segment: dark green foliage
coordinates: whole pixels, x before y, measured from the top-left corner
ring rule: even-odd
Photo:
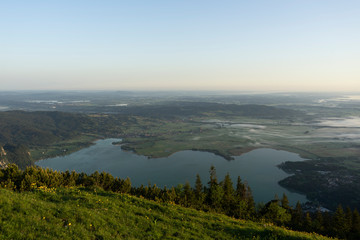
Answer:
[[[78,149],[90,145],[95,136],[118,136],[122,131],[123,125],[131,122],[135,119],[129,116],[117,115],[113,115],[97,118],[82,114],[59,112],[36,112],[10,111],[8,112],[0,112],[0,161],[7,163],[13,163],[18,164],[19,168],[24,169],[28,166],[32,166],[34,162],[30,154],[30,149],[36,151],[34,158],[39,159],[45,157],[51,157],[63,154],[68,151],[67,146]],[[69,143],[65,142],[76,138],[80,138],[87,135],[87,140],[74,143]],[[50,153],[41,151],[45,149],[49,149]],[[3,147],[6,155],[5,156],[2,148]],[[51,148],[56,145],[55,149]]]
[[[218,183],[217,177],[216,174],[216,170],[214,166],[212,164],[209,171],[210,177],[210,181],[208,183],[210,187],[213,186],[217,185]]]
[[[296,229],[298,230],[302,229],[303,223],[302,224],[303,218],[303,211],[300,202],[298,201],[295,207],[296,208],[292,210],[292,215],[291,219],[290,224],[289,224],[292,229]]]
[[[324,221],[322,213],[318,210],[316,213],[315,217],[312,224],[312,228],[313,228],[315,232],[322,233],[323,233],[325,228],[324,227]]]
[[[304,230],[308,232],[312,232],[313,230],[312,223],[312,219],[309,212],[307,212],[306,211],[305,216],[303,223],[303,230]]]
[[[205,200],[205,192],[204,194],[203,189],[204,191],[201,179],[199,173],[198,175],[197,173],[196,178],[194,193],[194,205],[197,209],[201,209]]]
[[[352,220],[351,235],[352,239],[360,239],[360,217],[359,213],[356,208],[353,212]]]
[[[24,169],[28,166],[32,166],[34,162],[30,154],[30,151],[25,145],[21,144],[5,144],[3,147],[4,151],[6,152],[6,156],[4,156],[8,162],[16,164],[19,168]],[[1,150],[1,145],[0,148]]]
[[[193,189],[191,187],[189,182],[186,182],[181,193],[180,199],[180,203],[182,206],[189,207],[193,206],[195,201],[195,197]]]
[[[210,173],[210,180],[208,183],[209,188],[208,188],[206,201],[207,203],[211,208],[216,210],[219,211],[221,210],[221,200],[223,195],[223,191],[221,187],[222,186],[219,186],[216,174],[216,170],[214,166],[212,165],[210,168],[209,175]]]
[[[279,201],[277,200],[273,200],[268,203],[261,209],[260,214],[261,218],[275,223],[279,225],[284,225],[289,222],[291,218],[291,214],[286,211],[288,210],[284,208],[280,206],[279,205]]]
[[[191,102],[182,101],[178,102],[170,102],[163,104],[144,106],[129,107],[121,110],[124,114],[135,115],[149,117],[154,117],[168,119],[179,117],[198,116],[205,116],[210,113],[215,113],[219,116],[244,116],[268,119],[290,119],[297,116],[301,116],[301,112],[299,111],[269,106],[252,104],[245,105],[212,103],[204,102]]]
[[[289,201],[285,193],[284,193],[282,198],[281,201],[281,207],[287,210],[291,209],[290,208]]]
[[[236,192],[236,196],[241,199],[245,199],[246,197],[246,188],[245,184],[243,184],[240,176],[238,176],[237,181]]]
[[[32,145],[41,144],[45,145],[55,141],[60,140],[74,136],[85,130],[85,124],[89,124],[90,120],[85,115],[60,112],[34,112],[13,111],[9,112],[0,112],[0,143],[19,144]]]
[[[346,232],[350,232],[350,231],[352,227],[352,217],[353,213],[351,209],[348,207],[347,206],[345,213],[345,230]]]
[[[233,184],[231,179],[229,173],[227,173],[222,184],[223,189],[222,206],[224,211],[227,215],[231,215],[232,213],[233,206],[235,205],[235,201],[234,194]]]
[[[235,217],[245,219],[252,219],[255,214],[255,204],[252,195],[250,187],[248,186],[246,182],[242,184],[241,178],[242,177],[238,176],[234,199],[233,205],[232,207],[233,211],[232,212],[234,216]]]
[[[323,218],[324,223],[323,221],[324,233],[325,231],[328,235],[331,234],[333,226],[332,223],[333,214],[329,212],[324,212],[323,214],[322,212]]]
[[[346,218],[345,214],[341,205],[339,205],[338,208],[337,208],[333,218],[333,233],[338,237],[339,237],[343,238],[346,232],[347,227]]]
[[[338,205],[349,206],[352,208],[360,208],[360,176],[355,170],[348,169],[344,166],[339,166],[339,162],[352,161],[359,162],[359,157],[348,157],[324,158],[324,157],[317,160],[290,162],[281,163],[280,168],[289,173],[293,173],[294,174],[280,181],[279,184],[285,188],[294,190],[306,194],[309,200],[314,200],[319,202],[328,209],[335,211]],[[348,181],[341,181],[341,179],[351,179],[350,183],[345,183]],[[328,184],[333,181],[337,181],[337,184],[333,185]],[[324,176],[322,172],[329,172]]]

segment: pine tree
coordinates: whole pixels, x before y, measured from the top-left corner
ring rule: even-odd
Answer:
[[[342,238],[345,237],[346,233],[347,226],[346,225],[346,218],[345,214],[341,205],[339,205],[336,210],[333,217],[332,230],[335,236]]]
[[[349,208],[351,207],[347,207],[345,213],[345,225],[346,223],[345,230],[348,234],[349,233],[351,229],[352,225],[352,216],[353,214],[351,209]]]
[[[353,212],[352,220],[351,235],[353,239],[360,239],[360,215],[356,208]]]
[[[246,213],[247,205],[246,201],[244,201],[245,190],[240,176],[238,176],[237,181],[234,199],[234,206],[232,206],[232,215],[236,218],[245,218],[244,216]]]
[[[318,210],[315,215],[315,219],[313,221],[313,228],[315,232],[320,233],[324,232],[324,222],[322,212],[319,210]]]
[[[266,204],[260,212],[262,218],[277,224],[277,225],[281,225],[285,224],[290,221],[291,217],[291,216],[285,209],[280,206],[276,200],[272,200]]]
[[[196,177],[195,188],[194,192],[195,198],[195,205],[197,209],[201,209],[204,201],[204,195],[202,182],[199,174],[197,174]]]
[[[223,190],[221,186],[219,186],[217,179],[215,167],[212,165],[209,172],[210,174],[210,181],[208,182],[209,186],[209,188],[207,196],[207,202],[211,209],[215,210],[216,211],[221,211],[221,202],[223,195]]]
[[[211,165],[209,173],[210,175],[210,181],[208,182],[211,189],[211,186],[217,185],[218,183],[216,172],[216,170],[214,166],[212,165]]]
[[[196,175],[195,190],[195,195],[198,197],[202,191],[203,189],[203,187],[201,179],[199,174]]]
[[[222,206],[226,214],[231,215],[233,203],[234,201],[234,193],[233,184],[231,179],[229,173],[227,173],[222,184],[224,194],[223,195],[222,202]]]
[[[127,179],[121,181],[121,185],[120,190],[121,193],[129,193],[131,190],[131,182],[129,177],[125,178]]]
[[[256,212],[255,209],[255,203],[254,199],[252,195],[252,191],[250,187],[250,186],[247,185],[247,183],[245,183],[246,191],[246,196],[247,208],[247,212],[246,219],[252,219]]]
[[[303,217],[303,211],[300,202],[298,201],[296,205],[294,210],[293,210],[291,215],[292,215],[290,224],[291,228],[295,230],[299,230],[302,229],[303,225],[302,221]]]
[[[169,199],[171,203],[178,203],[178,196],[176,192],[175,187],[172,187],[170,191],[169,192]]]
[[[245,199],[246,192],[245,185],[243,184],[240,176],[238,176],[237,181],[236,189],[236,193],[235,194],[238,199]]]
[[[274,195],[274,201],[275,199],[278,203],[280,200],[277,194]]]
[[[328,234],[330,236],[332,233],[333,225],[331,224],[333,224],[332,220],[333,216],[333,214],[329,212],[325,212],[321,215],[323,215],[323,223],[322,225],[324,229],[324,232]]]
[[[186,182],[183,188],[183,192],[181,198],[180,204],[181,204],[186,207],[189,207],[193,205],[193,192],[192,190],[189,182]]]
[[[309,212],[306,212],[304,220],[304,226],[303,226],[305,231],[310,232],[314,231],[313,230],[312,223],[312,219]]]
[[[284,209],[289,210],[290,210],[291,207],[289,205],[289,201],[285,193],[283,193],[283,196],[281,200],[281,205]]]

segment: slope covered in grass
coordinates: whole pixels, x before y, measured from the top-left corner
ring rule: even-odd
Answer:
[[[45,187],[41,187],[36,190],[20,193],[0,188],[0,239],[328,239],[315,234],[295,232],[263,223],[255,223],[248,221],[236,220],[221,214],[207,213],[170,204],[159,203],[123,194],[110,193],[98,189],[66,188],[50,189]]]

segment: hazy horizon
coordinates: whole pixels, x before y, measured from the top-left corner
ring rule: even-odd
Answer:
[[[285,1],[189,1],[73,1],[49,2],[36,0],[32,1],[14,1],[0,2],[0,77],[1,91],[22,91],[26,90],[63,91],[203,91],[230,92],[280,93],[295,92],[344,92],[352,93],[360,91],[360,16],[358,12],[360,2],[352,0],[348,1],[323,0],[319,1]]]

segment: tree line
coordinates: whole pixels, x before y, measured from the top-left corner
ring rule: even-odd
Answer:
[[[106,191],[129,194],[135,196],[140,197],[159,202],[171,204],[177,204],[186,207],[194,208],[198,210],[222,213],[235,218],[251,220],[256,222],[271,223],[300,231],[314,232],[333,237],[337,237],[351,239],[360,239],[360,217],[359,213],[356,209],[352,210],[349,208],[343,209],[341,204],[334,213],[317,211],[315,213],[303,211],[299,201],[294,208],[290,206],[286,195],[284,194],[281,199],[277,198],[265,204],[255,204],[250,187],[238,177],[235,188],[229,174],[226,175],[222,181],[218,180],[215,167],[211,166],[209,173],[209,181],[205,185],[198,174],[193,188],[189,182],[170,188],[160,188],[155,185],[151,185],[136,187],[131,186],[131,182],[129,178],[123,179],[115,177],[108,173],[104,172],[100,173],[96,171],[93,174],[77,173],[73,171],[60,172],[32,166],[21,171],[16,164],[11,164],[6,168],[0,170],[0,187],[9,189],[20,192],[25,191],[32,191],[41,187],[53,188],[66,187],[100,188]]]

